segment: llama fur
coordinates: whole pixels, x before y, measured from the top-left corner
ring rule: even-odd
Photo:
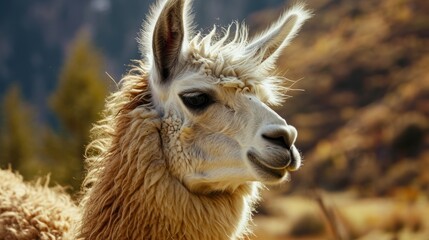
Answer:
[[[264,173],[261,180],[253,176],[260,174],[260,170],[236,170],[235,165],[224,171],[210,171],[203,173],[206,168],[216,164],[209,161],[202,163],[196,160],[229,154],[228,149],[241,146],[240,141],[250,137],[244,134],[238,141],[233,138],[243,128],[259,127],[261,120],[283,126],[283,130],[293,135],[288,141],[292,144],[296,138],[296,130],[289,128],[281,118],[266,106],[280,104],[287,89],[284,84],[285,79],[274,74],[275,62],[281,51],[296,34],[301,25],[310,15],[300,4],[288,11],[264,33],[250,40],[246,26],[238,24],[232,25],[220,32],[215,29],[205,36],[194,32],[190,12],[190,1],[180,0],[161,0],[153,7],[144,27],[139,42],[143,56],[120,82],[119,89],[108,97],[102,119],[91,130],[92,142],[88,145],[86,153],[87,174],[82,187],[82,196],[78,207],[60,188],[52,189],[41,183],[29,184],[22,182],[22,178],[6,170],[1,170],[0,192],[0,239],[208,239],[241,239],[251,233],[251,214],[259,198],[259,190],[264,183],[280,183],[288,178],[286,168],[291,171],[300,168],[300,158],[291,145],[288,157],[298,159],[293,166],[285,166],[279,179],[271,180]],[[220,110],[214,113],[202,113],[195,116],[167,106],[175,95],[165,89],[168,84],[171,89],[194,79],[205,79],[196,83],[197,87],[213,88],[224,97],[225,104],[218,104],[210,109]],[[184,30],[177,43],[170,46],[168,54],[162,53],[163,49],[157,44],[166,44],[162,37],[169,36],[179,30]],[[253,108],[265,112],[273,118],[248,121],[249,115],[241,116],[237,113]],[[214,128],[203,123],[214,121],[219,124]],[[168,71],[160,71],[159,65],[168,66]],[[223,175],[219,179],[213,178],[212,173]],[[210,149],[204,145],[215,144],[216,148]],[[174,81],[167,84],[166,76]],[[225,121],[229,126],[218,125]],[[237,95],[241,101],[235,104]],[[179,54],[170,57],[171,52]],[[236,173],[244,174],[234,178]],[[179,99],[170,104],[178,104]],[[209,127],[211,132],[204,133]],[[247,165],[240,162],[242,168]]]
[[[80,215],[80,210],[65,191],[62,187],[48,188],[49,178],[41,179],[32,183],[24,183],[21,176],[9,170],[0,170],[0,239],[7,240],[57,239],[72,239],[71,232],[74,223],[77,221]]]
[[[232,193],[226,192],[213,193],[208,195],[198,195],[190,193],[176,177],[172,176],[167,167],[167,163],[163,153],[161,136],[174,139],[174,134],[180,124],[180,120],[172,118],[161,121],[156,111],[151,107],[151,102],[145,102],[149,95],[147,84],[141,84],[148,80],[144,69],[139,68],[135,70],[136,75],[130,75],[125,78],[123,92],[114,96],[109,104],[123,104],[119,114],[110,122],[104,125],[100,125],[94,129],[103,134],[113,126],[117,126],[107,139],[103,139],[94,144],[95,152],[101,153],[89,159],[93,165],[88,175],[86,184],[93,185],[88,191],[81,207],[85,209],[79,237],[91,239],[117,239],[125,236],[129,239],[139,239],[142,235],[146,239],[221,239],[230,238],[234,239],[243,235],[247,230],[246,225],[249,219],[254,204],[258,198],[258,183],[252,183],[242,186]],[[126,95],[127,101],[120,100]],[[182,155],[175,152],[170,154]],[[110,143],[107,147],[103,143]],[[127,186],[126,192],[123,186]],[[136,86],[142,87],[137,90]]]

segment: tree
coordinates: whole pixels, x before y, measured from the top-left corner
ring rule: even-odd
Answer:
[[[37,145],[34,138],[36,134],[32,119],[31,112],[29,108],[25,104],[21,97],[20,90],[18,86],[12,86],[7,92],[3,100],[2,108],[3,112],[1,120],[0,133],[0,167],[4,168],[9,166],[27,176],[33,176],[37,174],[37,169],[33,167],[37,165]]]
[[[62,176],[56,176],[65,180],[69,184],[74,187],[79,187],[83,176],[83,159],[85,147],[89,140],[89,131],[93,123],[98,119],[104,104],[104,100],[107,93],[107,82],[102,71],[103,67],[102,55],[92,46],[88,33],[84,32],[79,34],[73,43],[68,56],[63,67],[60,72],[59,83],[58,87],[51,97],[50,102],[52,108],[56,114],[60,123],[59,137],[51,132],[47,134],[46,146],[46,150],[51,159],[58,159],[64,168],[56,170],[62,172]]]

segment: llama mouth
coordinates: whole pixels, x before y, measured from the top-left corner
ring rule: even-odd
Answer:
[[[247,156],[249,160],[254,166],[265,174],[268,174],[278,179],[283,178],[283,177],[286,173],[286,168],[274,168],[267,165],[266,165],[254,151],[249,151],[247,154]]]
[[[290,171],[297,171],[301,166],[301,156],[299,152],[293,144],[290,148],[289,152],[290,154],[290,162],[288,166],[287,165],[287,170]]]
[[[301,156],[299,152],[293,144],[287,151],[274,151],[270,152],[271,155],[269,163],[253,148],[247,152],[247,157],[251,163],[258,171],[260,173],[267,175],[267,174],[277,179],[283,178],[288,172],[297,171],[301,166]]]

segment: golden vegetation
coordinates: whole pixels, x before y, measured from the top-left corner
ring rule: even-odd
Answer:
[[[299,129],[298,145],[302,148],[305,162],[302,170],[293,174],[291,183],[276,192],[273,197],[283,199],[283,192],[308,200],[306,205],[311,211],[298,214],[301,218],[312,217],[325,219],[325,234],[316,234],[310,230],[305,234],[296,235],[285,226],[291,221],[290,216],[284,216],[282,234],[272,235],[273,231],[258,229],[263,239],[337,239],[329,226],[343,225],[348,236],[339,239],[429,239],[429,183],[429,119],[429,58],[427,54],[429,49],[429,4],[424,0],[352,1],[317,0],[309,2],[309,6],[315,9],[315,15],[304,28],[279,61],[287,77],[295,79],[306,76],[292,87],[306,90],[302,92],[289,92],[295,97],[288,100],[283,108],[278,110],[288,121]],[[312,194],[308,195],[314,189],[324,189],[322,196],[335,214],[328,218]],[[263,12],[252,16],[255,24],[262,27],[264,22],[269,22],[270,15]],[[297,202],[284,207],[286,211],[298,211]],[[257,222],[278,217],[265,215],[257,217]],[[292,226],[301,222],[294,219]]]

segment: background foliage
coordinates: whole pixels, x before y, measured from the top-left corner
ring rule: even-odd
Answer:
[[[0,137],[1,168],[10,167],[17,170],[27,178],[32,178],[46,174],[51,172],[53,181],[71,187],[72,192],[79,190],[84,172],[83,159],[86,145],[89,141],[89,131],[93,123],[97,121],[104,104],[104,100],[107,95],[107,83],[103,70],[103,57],[95,48],[86,32],[81,32],[72,43],[64,64],[60,71],[58,87],[49,98],[49,105],[57,118],[55,124],[41,123],[36,121],[34,113],[22,99],[19,87],[14,86],[8,91],[3,100],[2,118]]]

